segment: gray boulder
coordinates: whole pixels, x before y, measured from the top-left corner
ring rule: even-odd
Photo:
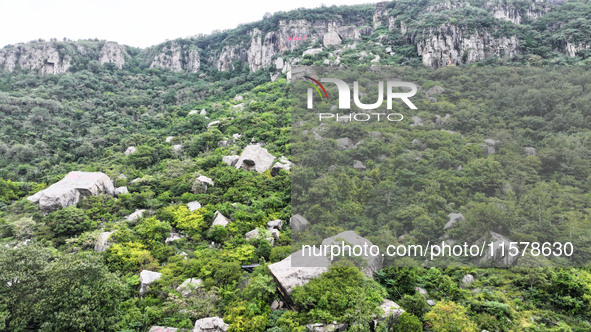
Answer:
[[[213,121],[209,123],[208,122],[207,129],[208,129],[214,126],[216,126],[220,124],[221,122],[218,120],[214,121]]]
[[[367,169],[366,168],[365,164],[362,162],[358,160],[355,160],[353,166],[354,169],[363,170]]]
[[[187,114],[190,115],[198,114],[200,112],[197,110],[192,110]]]
[[[240,157],[237,155],[231,155],[229,156],[224,156],[221,160],[229,166],[235,166]]]
[[[271,244],[272,246],[274,243],[275,237],[269,232],[265,230],[261,230],[258,228],[256,228],[246,233],[245,236],[246,240],[249,241],[255,239],[260,238],[264,236],[265,240]],[[262,232],[263,234],[260,233]]]
[[[414,122],[409,126],[424,126],[423,120],[420,118],[416,116],[414,116],[410,119]]]
[[[281,229],[283,225],[283,221],[279,219],[278,219],[267,222],[267,227],[269,228],[273,228],[278,230],[282,230]]]
[[[509,255],[510,244],[512,240],[500,234],[490,231],[484,235],[475,243],[480,246],[486,240],[486,250],[480,261],[481,264],[487,266],[510,266],[514,265],[519,257],[519,255],[513,256]],[[505,256],[501,256],[504,252]]]
[[[184,236],[183,236],[179,233],[174,232],[170,232],[169,236],[170,237],[166,238],[165,243],[168,243],[176,241],[184,238]]]
[[[194,182],[192,188],[193,192],[196,193],[206,193],[209,186],[210,187],[214,187],[214,183],[212,179],[208,177],[202,175],[198,177],[197,177]]]
[[[123,187],[119,187],[115,188],[114,194],[115,196],[119,196],[121,194],[129,194],[128,188],[125,186],[121,186]]]
[[[317,257],[312,257],[304,256],[301,250],[296,252],[279,262],[269,265],[268,267],[277,284],[282,295],[286,296],[290,294],[296,286],[301,286],[307,284],[310,280],[319,276],[323,273],[327,271],[330,264],[330,261],[325,256]]]
[[[536,154],[536,149],[533,147],[525,147],[524,150],[528,156],[529,155],[535,156]]]
[[[298,214],[296,214],[290,218],[290,225],[292,230],[301,232],[302,231],[303,231],[309,227],[309,223],[307,219],[302,216]]]
[[[287,158],[283,157],[281,157],[273,166],[271,169],[271,176],[275,176],[279,175],[280,171],[283,170],[289,171],[291,168],[292,164]]]
[[[95,244],[94,249],[95,252],[101,252],[106,250],[109,246],[108,240],[110,236],[115,232],[113,231],[109,232],[104,232],[100,233]]]
[[[134,221],[142,217],[145,211],[147,210],[143,209],[138,209],[131,214],[125,217],[126,220],[130,221]]]
[[[177,144],[172,146],[173,150],[173,151],[176,155],[180,155],[182,152],[182,146],[181,144]]]
[[[219,317],[210,317],[197,320],[193,332],[226,332],[230,326],[225,323],[223,319]]]
[[[427,304],[430,306],[434,306],[436,303],[436,301],[432,299],[428,299],[430,300],[427,300]]]
[[[473,284],[475,280],[474,276],[471,274],[466,274],[462,279],[461,284],[462,282],[462,286],[467,287]]]
[[[174,136],[168,136],[168,138],[167,136],[165,140],[167,144],[168,143],[172,142],[172,141],[174,138]]]
[[[426,94],[429,95],[440,94],[444,92],[446,90],[443,87],[439,86],[434,86],[432,87],[426,91]]]
[[[116,192],[112,181],[106,174],[99,172],[84,172],[74,171],[69,173],[61,180],[55,183],[49,187],[27,198],[31,203],[38,203],[42,211],[50,211],[76,204],[84,197],[89,196],[94,196],[104,194],[113,196]]]
[[[451,213],[449,214],[448,215],[449,219],[445,226],[444,225],[444,230],[450,229],[458,222],[465,220],[465,217],[460,213]]]
[[[181,295],[186,297],[187,296],[191,294],[195,289],[201,287],[203,282],[201,279],[192,278],[188,278],[190,279],[187,279],[179,286],[176,289],[177,292],[181,293]]]
[[[248,145],[243,151],[235,165],[236,169],[242,168],[246,170],[255,170],[260,173],[261,173],[269,169],[273,164],[275,157],[270,154],[267,149],[263,148],[259,145]]]
[[[140,296],[144,296],[148,291],[148,286],[155,281],[161,278],[162,277],[162,273],[155,272],[147,270],[142,270],[140,274],[140,281],[141,287],[139,292]]]
[[[138,150],[133,146],[129,146],[124,153],[127,156],[136,152]]]
[[[224,216],[224,215],[220,213],[222,212],[216,211],[214,215],[214,222],[213,220],[212,226],[220,226],[224,227],[228,225],[230,221],[229,219]]]
[[[205,116],[207,113],[205,109],[202,109],[199,114]]]
[[[201,206],[200,202],[196,201],[192,201],[192,202],[187,203],[188,208],[190,212],[192,212],[200,208],[201,208]]]
[[[373,243],[350,230],[342,232],[334,236],[327,238],[322,241],[322,246],[337,245],[342,246],[343,241],[345,245],[365,247],[370,248],[373,244]],[[383,264],[383,256],[374,256],[370,254],[368,248],[367,252],[363,252],[361,256],[354,256],[362,258],[364,262],[363,270],[367,277],[373,278],[374,273],[381,269]],[[345,258],[349,258],[348,253],[345,253]]]
[[[336,139],[337,147],[342,150],[352,149],[356,148],[356,146],[353,140],[347,137],[343,138]]]
[[[405,311],[396,303],[390,300],[384,298],[384,300],[380,307],[384,312],[383,314],[379,316],[374,319],[374,324],[376,325],[380,322],[388,319],[387,325],[392,326]]]

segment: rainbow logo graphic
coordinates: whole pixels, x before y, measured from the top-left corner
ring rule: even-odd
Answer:
[[[309,82],[306,82],[315,89],[315,90],[319,93],[321,100],[323,96],[319,88],[317,87],[319,86],[322,90],[323,91],[327,101],[329,100],[328,97],[327,93],[325,89],[321,83],[319,81],[308,76],[304,76],[304,78],[308,79],[317,84],[317,86]]]

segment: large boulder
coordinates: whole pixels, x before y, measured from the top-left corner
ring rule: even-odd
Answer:
[[[148,270],[142,270],[140,274],[140,281],[141,287],[139,293],[140,296],[144,296],[148,291],[148,286],[155,281],[161,278],[162,277],[162,273],[150,271]]]
[[[449,219],[445,226],[444,225],[444,230],[447,230],[453,228],[455,224],[466,219],[465,218],[462,213],[451,213],[449,214],[448,215]]]
[[[237,169],[242,168],[248,170],[255,170],[260,173],[264,172],[272,166],[275,159],[267,150],[259,145],[248,145],[243,151],[236,163],[235,166]]]
[[[289,171],[291,168],[292,164],[287,158],[283,157],[281,157],[273,166],[271,170],[271,176],[275,176],[279,175],[280,171],[283,170]]]
[[[225,323],[223,319],[219,317],[210,317],[197,320],[193,332],[226,332],[230,326]]]
[[[519,255],[513,256],[509,255],[510,243],[513,241],[503,235],[490,231],[484,235],[475,243],[480,247],[484,241],[485,247],[485,251],[479,263],[485,266],[496,266],[500,267],[505,266],[510,266],[514,265],[519,257]]]
[[[196,201],[192,201],[192,202],[187,203],[188,209],[192,212],[200,208],[201,208],[201,206],[200,202]]]
[[[104,232],[100,233],[95,244],[94,249],[95,252],[101,252],[106,250],[109,246],[108,240],[110,236],[115,232],[113,231],[109,232]]]
[[[125,186],[121,186],[123,187],[119,187],[115,188],[114,196],[118,196],[122,194],[129,194],[128,188]]]
[[[378,317],[374,321],[375,326],[381,321],[386,319],[390,319],[387,323],[388,326],[392,326],[405,311],[396,303],[386,298],[380,306],[380,307],[384,312],[384,314]]]
[[[272,220],[267,223],[267,228],[270,229],[274,229],[281,230],[281,229],[283,225],[283,221],[279,219],[275,219],[277,220]]]
[[[229,166],[230,166],[234,167],[239,159],[241,157],[237,155],[230,155],[228,156],[224,156],[221,160]]]
[[[356,246],[363,248],[368,248],[367,250],[363,250],[361,256],[354,255],[355,259],[359,257],[363,259],[363,270],[366,276],[373,278],[374,273],[380,270],[383,264],[383,256],[379,255],[377,256],[371,255],[369,248],[374,244],[363,237],[360,236],[353,231],[349,230],[340,233],[334,236],[327,238],[322,241],[322,246],[326,246],[337,245],[342,248],[346,245],[352,246],[351,252],[353,252],[353,247]],[[347,258],[349,257],[353,257],[353,253],[349,254],[344,248],[343,250],[345,253],[343,257]]]
[[[317,257],[313,257],[303,256],[303,252],[301,250],[296,252],[279,262],[269,265],[268,267],[277,284],[280,291],[285,298],[290,294],[296,286],[301,286],[307,284],[310,280],[319,276],[323,273],[327,271],[330,264],[330,261],[325,256]]]
[[[290,219],[290,223],[291,229],[297,232],[301,232],[305,230],[309,227],[309,223],[307,219],[302,216],[303,215],[295,214],[297,215],[293,215]]]
[[[192,278],[188,278],[179,286],[176,289],[177,292],[181,293],[181,295],[186,297],[187,296],[191,294],[195,289],[201,287],[203,282],[201,279]]]
[[[221,212],[217,211],[216,211],[214,215],[214,222],[213,220],[212,226],[220,226],[224,227],[229,224],[230,220],[224,216]]]
[[[137,151],[136,147],[133,146],[129,146],[124,153],[127,156],[136,152]]]
[[[88,172],[72,171],[66,175],[63,179],[55,183],[49,187],[27,198],[30,202],[38,203],[41,209],[45,211],[50,211],[76,204],[84,197],[89,196],[94,196],[104,194],[114,196],[115,190],[112,180],[106,174],[99,172]]]
[[[255,228],[245,234],[245,239],[248,241],[260,238],[264,236],[266,241],[270,243],[272,246],[274,243],[275,237],[272,235],[270,231],[262,230],[258,228]],[[264,234],[261,234],[261,230],[262,232]]]
[[[145,209],[137,209],[131,214],[125,217],[126,220],[130,221],[134,221],[142,217],[143,215],[146,211]]]

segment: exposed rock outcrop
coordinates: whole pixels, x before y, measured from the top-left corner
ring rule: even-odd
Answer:
[[[193,332],[226,332],[230,326],[225,323],[223,319],[219,317],[210,317],[197,320]]]
[[[259,145],[248,145],[243,151],[235,165],[236,169],[242,168],[248,170],[255,170],[260,173],[264,172],[272,166],[275,159],[267,150]]]
[[[317,277],[328,270],[330,263],[327,257],[304,257],[302,251],[298,251],[279,262],[269,265],[268,267],[277,284],[282,295],[283,295],[286,299],[296,286],[304,285],[312,279]]]
[[[186,71],[192,73],[199,71],[200,67],[200,61],[199,52],[195,49],[191,48],[191,46],[186,44],[181,45],[179,42],[174,41],[166,44],[155,54],[149,68],[154,68],[167,69],[173,71]]]
[[[125,62],[125,57],[127,54],[124,47],[114,42],[106,42],[101,49],[99,55],[99,62],[102,64],[108,63],[112,63],[116,65],[120,69],[122,69]]]
[[[201,206],[200,202],[196,201],[192,201],[192,202],[187,203],[188,208],[190,212],[192,212],[200,208],[201,208]]]
[[[129,191],[127,187],[125,186],[121,186],[123,187],[119,187],[115,188],[114,196],[118,196],[122,194],[129,194]]]
[[[198,177],[197,177],[194,182],[192,188],[193,192],[196,193],[206,193],[208,188],[210,187],[214,187],[214,183],[212,179],[208,177],[202,175]]]
[[[372,242],[350,230],[342,232],[334,236],[327,238],[322,241],[322,246],[338,245],[344,247],[344,245],[366,247],[368,248],[374,245]],[[362,257],[364,266],[363,270],[367,277],[373,278],[374,273],[382,268],[383,260],[382,256],[377,256],[371,255],[368,250],[367,252],[363,252],[361,256],[354,255],[357,257]],[[353,254],[345,252],[343,257],[348,258]]]
[[[240,157],[241,156],[235,155],[232,155],[228,156],[224,156],[221,160],[229,166],[235,166]]]
[[[148,270],[142,270],[140,274],[140,285],[141,285],[139,293],[140,296],[144,296],[148,291],[149,285],[155,281],[161,278],[162,274],[162,273],[150,271]]]
[[[230,220],[224,216],[221,212],[217,211],[216,211],[214,215],[214,222],[213,220],[212,226],[220,226],[224,227],[229,224]]]
[[[109,232],[103,232],[99,234],[96,242],[94,247],[94,251],[97,252],[101,252],[106,250],[109,246],[108,240],[110,236],[115,232],[113,231]]]
[[[182,296],[187,296],[191,294],[195,289],[201,287],[203,282],[201,279],[191,278],[185,280],[182,284],[177,287],[176,290],[177,292],[181,293]]]
[[[145,209],[137,209],[131,214],[125,217],[126,220],[130,221],[134,221],[142,217],[143,215],[146,211]]]
[[[283,157],[281,157],[273,166],[271,169],[271,176],[275,176],[279,175],[280,171],[283,170],[289,171],[291,168],[292,164],[287,158]]]
[[[115,190],[112,180],[106,174],[99,172],[86,172],[74,171],[69,173],[61,180],[55,183],[49,187],[27,198],[30,202],[38,203],[42,211],[50,211],[76,204],[84,197],[89,196],[94,196],[104,194],[114,196]]]
[[[72,57],[68,54],[68,50],[74,53],[79,53],[74,46],[68,44],[53,42],[32,42],[34,43],[21,44],[0,49],[0,69],[11,72],[17,69],[21,69],[33,71],[42,75],[51,74],[61,74],[67,72],[72,65]]]
[[[444,230],[447,230],[453,228],[455,225],[457,223],[466,219],[465,218],[462,213],[451,213],[449,214],[448,215],[449,219],[445,226],[444,225]]]
[[[290,226],[293,231],[300,232],[305,230],[309,227],[309,223],[307,219],[302,216],[303,215],[295,214],[297,215],[293,215],[290,219]]]

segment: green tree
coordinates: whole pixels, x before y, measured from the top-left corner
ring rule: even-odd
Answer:
[[[466,313],[466,308],[451,301],[440,301],[434,306],[430,312],[425,315],[426,324],[427,324],[436,332],[473,332],[477,331],[476,324],[470,320]]]

